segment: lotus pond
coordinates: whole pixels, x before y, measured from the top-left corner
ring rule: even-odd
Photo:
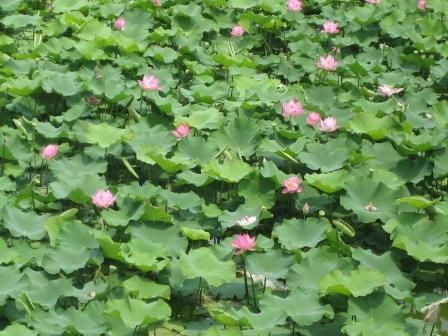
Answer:
[[[447,0],[0,0],[0,336],[64,335],[305,336],[391,336],[444,335],[448,270],[448,147],[448,31]]]

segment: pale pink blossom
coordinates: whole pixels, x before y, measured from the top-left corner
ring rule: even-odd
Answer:
[[[337,130],[339,126],[338,125],[336,119],[332,117],[328,117],[320,121],[320,124],[319,129],[323,132],[333,132]]]
[[[245,31],[243,27],[241,25],[237,25],[233,27],[230,34],[235,37],[239,37],[243,35]]]
[[[116,198],[112,193],[111,191],[107,190],[99,190],[93,195],[92,196],[92,202],[97,208],[101,208],[104,209],[109,207],[115,203]]]
[[[417,6],[418,9],[422,11],[425,11],[426,9],[426,0],[419,0]]]
[[[256,238],[254,237],[250,237],[249,234],[238,234],[235,239],[231,241],[231,243],[232,247],[236,250],[234,255],[238,255],[243,253],[246,251],[254,251],[255,249],[255,242]]]
[[[297,116],[301,115],[305,113],[302,104],[294,99],[291,99],[290,101],[283,103],[282,104],[282,114],[284,117],[293,116]]]
[[[306,119],[306,123],[309,125],[313,126],[317,124],[321,121],[321,117],[319,113],[317,112],[310,112],[307,117]]]
[[[379,94],[386,97],[390,97],[404,90],[403,88],[395,88],[386,84],[383,84],[379,86],[378,89]]]
[[[299,193],[303,191],[303,187],[301,185],[302,181],[300,177],[296,176],[295,176],[288,178],[283,181],[283,185],[284,189],[282,191],[283,194],[288,194]]]
[[[116,20],[114,25],[117,30],[124,30],[126,26],[126,23],[123,17],[122,19],[121,17]]]
[[[339,32],[339,26],[337,22],[332,21],[328,21],[323,24],[323,29],[322,27],[321,32],[331,34],[335,34]]]
[[[144,90],[146,90],[155,91],[160,90],[158,79],[157,77],[152,75],[150,76],[144,75],[142,80],[138,80],[138,83],[140,87]]]
[[[303,8],[303,2],[300,0],[288,0],[287,7],[288,11],[295,12],[301,11]]]
[[[367,3],[372,4],[378,4],[382,2],[382,0],[365,0]]]
[[[317,64],[318,67],[324,70],[331,71],[335,71],[338,65],[338,63],[332,55],[328,55],[327,57],[321,56],[318,61]]]
[[[161,4],[161,0],[152,0],[152,4],[157,7],[158,6],[162,5]]]
[[[50,160],[54,158],[58,153],[59,148],[57,144],[49,144],[41,149],[40,153],[41,157],[45,160]]]
[[[170,132],[177,138],[180,139],[184,138],[188,136],[190,132],[190,129],[188,125],[186,124],[181,124],[174,130]]]

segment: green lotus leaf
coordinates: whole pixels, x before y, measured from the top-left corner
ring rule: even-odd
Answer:
[[[274,183],[269,180],[261,178],[258,174],[256,177],[252,177],[244,180],[238,185],[238,195],[245,197],[245,204],[249,207],[263,207],[267,209],[272,208],[275,202],[275,187]]]
[[[93,194],[98,190],[105,189],[106,186],[104,178],[97,175],[105,172],[107,166],[106,162],[94,161],[83,155],[77,155],[71,158],[65,158],[52,162],[49,167],[55,177],[55,181],[49,184],[51,189],[56,198],[68,198],[78,203],[82,203],[90,199]]]
[[[199,109],[193,112],[187,117],[177,117],[176,120],[177,124],[183,123],[187,124],[192,127],[199,130],[206,129],[216,129],[220,128],[224,121],[224,115],[215,108],[210,108],[208,109]]]
[[[322,319],[324,316],[331,319],[333,318],[334,314],[332,307],[329,304],[323,305],[319,302],[319,296],[314,293],[308,293],[296,291],[292,291],[285,299],[271,294],[265,294],[260,301],[260,307],[268,309],[276,309],[284,312],[295,322],[300,326],[308,326]],[[300,304],[296,303],[300,302]]]
[[[330,224],[327,219],[309,218],[305,219],[307,220],[295,219],[284,220],[280,225],[275,226],[271,236],[278,238],[281,246],[290,251],[307,247],[315,247],[320,242],[326,238],[325,234],[330,228]]]
[[[243,325],[250,325],[257,333],[261,333],[263,331],[271,331],[276,325],[280,325],[284,324],[286,316],[285,312],[274,307],[267,307],[259,313],[254,313],[249,310],[245,305],[239,311],[231,310],[230,313],[235,316],[239,319],[239,323]]]
[[[112,145],[127,139],[132,136],[126,130],[114,127],[106,123],[95,124],[82,122],[84,123],[77,123],[74,127],[74,131],[77,137],[80,141],[98,145],[100,147],[106,149]]]
[[[153,299],[159,297],[165,299],[170,299],[170,286],[162,285],[152,281],[150,281],[137,275],[135,275],[130,278],[124,281],[123,280],[123,285],[126,290],[133,295],[134,295],[139,299]]]
[[[411,291],[415,285],[414,283],[404,276],[394,260],[391,253],[387,252],[381,255],[375,255],[370,250],[366,250],[359,248],[353,250],[352,255],[354,259],[360,262],[362,266],[381,272],[385,277],[387,283],[385,286],[385,292],[398,300],[402,300],[411,295]]]
[[[147,203],[146,203],[144,207],[144,211],[140,218],[143,220],[159,222],[168,222],[168,223],[172,222],[172,216],[169,214],[163,209],[159,207],[152,206],[151,204]]]
[[[184,139],[179,143],[176,151],[172,159],[182,163],[197,164],[203,164],[207,162],[212,159],[214,155],[216,155],[218,151],[217,147],[209,144],[204,138],[200,137],[189,137]]]
[[[190,251],[189,255],[182,254],[179,260],[179,266],[183,274],[187,279],[202,278],[211,286],[218,286],[235,279],[236,271],[235,265],[233,261],[221,261],[212,253],[210,249],[203,248]]]
[[[403,312],[393,299],[383,293],[374,293],[365,298],[349,298],[348,313],[352,316],[356,316],[356,320],[348,320],[342,330],[350,336],[367,335],[377,336],[384,335],[408,336],[410,335],[406,330],[405,320]]]
[[[436,204],[440,201],[439,199],[433,200],[429,200],[424,197],[416,195],[405,197],[396,200],[400,203],[407,204],[415,208],[419,209],[423,209],[427,208]]]
[[[58,93],[64,96],[72,96],[80,92],[81,88],[78,79],[78,74],[73,72],[60,73],[52,72],[44,72],[43,76],[42,87],[47,93],[54,92]]]
[[[447,244],[448,238],[448,232],[444,223],[442,215],[436,216],[434,222],[424,215],[413,213],[404,213],[388,221],[384,227],[385,230],[390,233],[393,240],[393,246],[405,250],[411,256],[420,261],[432,261],[438,263],[448,263],[448,258],[447,254],[448,248]]]
[[[348,177],[347,171],[343,170],[334,171],[326,174],[306,174],[305,179],[309,184],[327,193],[333,193],[338,191],[344,188],[344,184]]]
[[[306,151],[299,154],[299,160],[305,163],[307,167],[313,170],[320,170],[325,173],[337,170],[343,167],[346,160],[349,158],[350,152],[346,145],[343,142],[336,140],[331,141],[331,142],[324,144],[311,143],[306,146]]]
[[[145,208],[142,203],[133,201],[129,199],[125,199],[120,205],[120,209],[118,210],[108,209],[101,212],[101,216],[108,225],[115,226],[126,226],[131,221],[135,221],[140,219],[145,212]]]
[[[271,249],[264,253],[252,253],[246,257],[246,264],[248,271],[252,274],[259,275],[266,278],[270,279],[274,279],[285,278],[286,274],[287,274],[290,267],[294,261],[294,257],[285,255],[281,250]]]
[[[219,180],[222,180],[229,183],[235,183],[240,181],[248,175],[253,172],[253,168],[245,162],[235,158],[230,161],[226,161],[223,163],[221,163],[216,159],[209,162],[203,166],[203,172],[209,176]]]
[[[4,17],[1,21],[4,26],[11,28],[21,28],[25,27],[29,25],[33,25],[34,26],[40,23],[42,19],[43,18],[38,15],[33,15],[15,14],[16,15],[11,15]]]
[[[38,335],[35,331],[31,330],[20,324],[11,324],[4,329],[0,332],[0,336],[13,336],[17,335],[26,336],[36,336]]]
[[[201,204],[201,200],[198,195],[191,191],[187,193],[175,193],[167,190],[163,190],[160,192],[160,196],[167,201],[169,207],[177,207],[183,209],[191,209]]]
[[[39,240],[45,237],[46,233],[44,227],[45,221],[48,216],[44,215],[40,216],[30,212],[24,212],[16,208],[5,206],[3,213],[4,227],[8,229],[12,236],[17,237],[27,237],[33,240]]]
[[[8,248],[3,238],[0,238],[0,264],[8,264],[13,262],[17,260],[18,259],[18,255],[17,250],[16,252],[14,248]]]
[[[392,170],[395,174],[401,178],[406,181],[410,181],[413,183],[418,183],[424,179],[426,175],[427,176],[431,174],[431,165],[425,158],[421,157],[414,158],[410,158],[404,159],[397,163],[397,164]]]
[[[0,304],[4,305],[7,298],[10,297],[15,297],[20,294],[24,291],[27,285],[26,279],[24,281],[23,275],[17,267],[13,266],[5,267],[0,265],[0,274],[2,281],[0,287]]]
[[[254,123],[249,120],[241,119],[237,119],[224,128],[213,133],[212,134],[209,139],[210,143],[222,148],[228,148],[238,153],[243,156],[249,156],[253,154],[259,141],[258,136],[259,127]]]
[[[130,328],[134,328],[140,325],[145,326],[159,321],[163,321],[168,319],[171,313],[170,307],[164,300],[159,300],[148,303],[142,300],[129,298],[124,299],[117,299],[108,301],[106,306],[105,313],[106,314],[122,320],[124,324]]]
[[[354,270],[347,274],[345,274],[339,270],[335,270],[325,275],[321,280],[320,284],[321,294],[324,295],[332,294],[336,293],[348,296],[355,296],[353,297],[365,296],[373,292],[378,287],[385,285],[385,278],[384,274],[372,269],[364,267],[359,267],[358,269]]]
[[[56,13],[60,13],[77,10],[81,9],[88,6],[89,2],[86,0],[80,0],[75,3],[71,1],[67,0],[55,0],[53,4],[53,9]]]
[[[181,229],[182,233],[188,238],[192,240],[204,240],[209,241],[210,239],[210,233],[204,230],[198,228],[194,228],[186,227],[182,226]]]
[[[395,123],[389,116],[385,117],[377,118],[373,115],[369,113],[361,113],[357,114],[350,124],[350,129],[356,133],[367,134],[375,140],[381,140],[387,137],[396,127]]]
[[[241,205],[233,212],[225,210],[219,216],[219,220],[223,229],[226,229],[238,225],[238,221],[245,216],[252,217],[257,217],[253,223],[249,223],[243,228],[247,229],[251,229],[258,225],[258,219],[260,216],[261,211],[260,207],[249,207],[245,204]]]
[[[346,195],[341,196],[341,205],[345,208],[354,212],[362,223],[368,223],[373,222],[378,219],[385,221],[395,216],[396,212],[397,204],[396,200],[404,194],[398,190],[389,189],[387,186],[380,182],[374,182],[367,177],[360,177],[346,182]]]

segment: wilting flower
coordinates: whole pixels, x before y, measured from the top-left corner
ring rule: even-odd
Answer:
[[[121,17],[116,20],[114,25],[117,30],[124,30],[126,26],[126,23],[123,17],[122,19]]]
[[[299,193],[303,191],[303,187],[301,186],[302,180],[297,176],[293,176],[283,181],[283,185],[284,189],[282,191],[283,194],[288,194]]]
[[[236,250],[234,255],[238,255],[243,253],[246,251],[251,251],[255,250],[255,237],[251,237],[247,234],[238,234],[235,239],[231,241],[231,243],[232,247]]]
[[[142,80],[138,80],[138,83],[140,87],[144,90],[156,91],[160,89],[157,77],[152,75],[150,76],[144,75]]]
[[[337,130],[339,126],[338,125],[336,119],[332,117],[328,117],[320,121],[320,124],[319,129],[323,132],[333,132]]]
[[[371,202],[370,202],[363,208],[367,211],[373,212],[377,212],[378,210],[378,208]]]
[[[243,35],[245,31],[243,27],[239,25],[237,25],[233,27],[230,34],[235,37],[239,37]]]
[[[59,149],[57,144],[50,144],[42,148],[40,153],[41,157],[45,160],[50,160],[54,158],[58,153],[58,151]]]
[[[426,0],[419,0],[417,6],[417,8],[421,10],[421,11],[425,11],[426,9]]]
[[[302,211],[304,215],[307,215],[310,211],[310,207],[308,203],[306,201],[302,208]]]
[[[317,66],[322,69],[329,71],[335,71],[337,67],[338,63],[332,55],[328,55],[327,57],[322,56],[320,57],[318,63],[317,61]]]
[[[244,216],[235,222],[237,223],[237,224],[244,227],[254,223],[257,219],[257,217],[255,216]]]
[[[321,121],[321,117],[319,113],[317,112],[312,112],[310,113],[309,113],[306,119],[306,123],[309,125],[313,126],[317,124]]]
[[[90,105],[95,106],[101,105],[102,99],[97,97],[98,96],[92,95],[90,96],[85,97],[86,102]]]
[[[395,88],[386,84],[383,84],[378,87],[378,91],[380,95],[384,96],[389,97],[404,90],[403,88]]]
[[[290,101],[283,103],[282,104],[282,114],[284,117],[301,115],[305,113],[302,104],[294,99],[291,99]]]
[[[302,10],[303,6],[303,4],[301,0],[288,0],[287,7],[288,11],[297,12]]]
[[[161,4],[161,0],[152,0],[152,4],[155,6],[160,6]]]
[[[383,1],[381,0],[366,0],[367,3],[372,4],[378,4]]]
[[[177,138],[180,139],[184,138],[188,136],[190,132],[190,129],[188,125],[186,124],[181,124],[174,130],[170,132]]]
[[[321,32],[331,34],[335,34],[339,32],[339,24],[333,21],[328,21],[323,24],[323,29],[322,27]]]
[[[92,203],[98,208],[102,208],[104,209],[110,207],[115,202],[116,198],[112,193],[111,191],[107,190],[99,190],[93,195],[92,196]]]

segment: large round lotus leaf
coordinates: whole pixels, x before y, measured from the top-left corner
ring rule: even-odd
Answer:
[[[25,336],[37,336],[36,332],[29,329],[22,325],[18,324],[11,324],[4,329],[0,332],[0,336],[14,336],[18,335]]]
[[[353,297],[365,296],[373,292],[378,287],[385,285],[385,278],[384,274],[372,269],[364,267],[361,267],[357,269],[345,274],[339,270],[335,270],[327,274],[321,279],[320,286],[322,295],[332,294],[336,293],[348,296],[355,296]]]
[[[393,258],[391,253],[387,252],[381,255],[375,255],[370,250],[366,250],[359,248],[353,250],[352,255],[355,260],[359,261],[361,265],[378,271],[384,274],[387,283],[385,286],[385,292],[398,300],[401,300],[407,297],[410,293],[415,284],[406,277],[404,275],[399,268]]]
[[[226,161],[222,163],[217,160],[211,161],[203,166],[203,172],[212,177],[219,180],[222,180],[229,183],[233,183],[238,182],[248,175],[253,172],[253,168],[245,162],[235,158],[230,161]]]
[[[77,138],[80,142],[86,142],[92,144],[97,144],[101,148],[107,149],[112,145],[121,142],[122,140],[132,138],[132,133],[123,129],[118,128],[110,125],[106,123],[95,124],[82,122],[77,122],[73,128],[73,132],[74,131]]]
[[[305,163],[307,167],[313,170],[320,170],[323,172],[329,172],[340,169],[344,166],[345,162],[349,157],[350,151],[345,144],[341,141],[333,140],[334,141],[324,144],[313,143],[306,146],[306,151],[299,154],[299,160],[304,163]]]
[[[324,316],[332,320],[334,313],[332,308],[329,304],[322,305],[319,300],[319,296],[314,293],[310,293],[295,291],[289,294],[285,299],[271,294],[265,294],[260,301],[260,306],[263,309],[273,309],[282,311],[300,326],[308,326],[322,319]]]
[[[252,155],[259,140],[258,137],[258,133],[259,129],[256,124],[248,120],[238,119],[229,125],[213,133],[209,139],[211,144],[214,144],[221,148],[225,148],[226,147],[238,153],[243,156],[248,156]]]
[[[348,313],[352,316],[356,316],[356,320],[352,319],[347,320],[346,324],[342,330],[350,336],[367,335],[378,336],[383,335],[406,336],[410,335],[405,328],[405,319],[402,311],[393,299],[383,293],[377,292],[365,298],[349,298]]]
[[[263,207],[269,210],[274,205],[275,201],[275,187],[274,183],[269,180],[261,178],[258,174],[256,177],[253,176],[246,179],[239,183],[238,189],[238,194],[245,198],[245,204],[249,207]]]
[[[23,275],[16,266],[9,266],[5,267],[0,265],[0,275],[2,279],[0,286],[0,304],[3,305],[5,304],[5,300],[9,297],[15,297],[23,292],[27,286],[27,281],[23,277]]]
[[[294,257],[285,255],[281,250],[276,249],[272,249],[264,253],[252,253],[246,257],[246,264],[248,271],[252,274],[259,275],[266,278],[273,279],[285,278],[285,277],[294,261]]]
[[[324,174],[306,174],[305,179],[309,184],[327,193],[333,193],[343,189],[345,182],[349,175],[345,170],[337,170],[339,171],[334,171],[330,173]]]
[[[326,236],[325,234],[330,228],[330,224],[327,219],[307,218],[306,220],[298,219],[292,219],[283,221],[282,224],[275,227],[272,233],[273,237],[276,237],[284,248],[288,250],[294,250],[306,247],[315,247],[320,241],[324,240]]]
[[[275,307],[267,307],[263,309],[260,313],[254,313],[249,310],[246,306],[237,311],[233,310],[232,309],[231,313],[236,316],[239,320],[241,324],[245,325],[249,324],[253,329],[260,333],[263,331],[271,331],[277,325],[284,324],[286,318],[286,314],[284,311],[280,310]]]
[[[369,113],[361,113],[357,114],[350,124],[350,128],[356,133],[367,134],[375,140],[381,140],[387,137],[396,127],[396,123],[389,116],[385,117],[378,118],[373,115]]]
[[[152,281],[148,280],[137,275],[135,275],[130,278],[124,281],[123,284],[124,288],[132,295],[134,295],[139,299],[151,299],[160,297],[166,299],[170,299],[170,287],[166,285],[162,285]]]
[[[239,220],[246,216],[249,217],[256,217],[256,220],[252,223],[244,227],[244,229],[251,229],[258,225],[259,220],[258,219],[261,211],[259,207],[249,207],[244,204],[240,206],[233,212],[226,210],[225,209],[218,218],[224,230],[230,227],[237,226]]]
[[[414,213],[404,213],[388,221],[384,227],[385,230],[390,233],[393,240],[393,246],[405,250],[411,256],[420,261],[432,261],[438,263],[448,263],[448,229],[443,216],[438,214],[432,222],[427,216]]]
[[[200,249],[193,250],[188,254],[182,254],[179,260],[179,266],[183,274],[187,279],[202,278],[211,286],[218,286],[234,280],[236,275],[236,268],[233,261],[221,261],[212,253],[210,249],[204,248],[198,248]]]
[[[191,166],[199,164],[203,164],[209,161],[218,152],[217,147],[210,145],[204,138],[200,137],[189,137],[182,140],[178,145],[177,150],[174,156],[173,155],[173,160],[180,162],[190,163]]]
[[[161,300],[154,301],[150,303],[146,303],[145,301],[131,298],[127,298],[125,299],[117,299],[108,301],[105,310],[105,314],[120,318],[127,327],[134,328],[140,325],[146,325],[154,323],[154,322],[166,320],[170,316],[171,312],[170,306],[165,301]]]
[[[50,183],[50,187],[56,198],[69,198],[75,202],[82,203],[90,199],[93,194],[98,190],[105,189],[106,185],[103,177],[98,176],[106,171],[107,166],[106,162],[94,161],[83,155],[77,155],[71,158],[63,158],[52,162],[49,166],[55,178],[54,182]]]
[[[101,215],[107,224],[113,226],[125,226],[132,220],[136,220],[140,219],[145,212],[144,204],[129,199],[125,199],[120,205],[120,209],[118,210],[108,209],[101,212]]]
[[[369,177],[358,177],[347,182],[345,187],[346,193],[340,200],[342,206],[348,210],[352,210],[357,216],[361,222],[366,223],[374,222],[378,219],[385,221],[395,216],[395,211],[397,208],[397,199],[403,196],[403,192],[395,190],[389,188],[381,182],[373,182]]]
[[[39,216],[34,213],[30,212],[24,212],[16,208],[6,206],[3,212],[4,227],[8,229],[12,236],[17,237],[27,237],[33,240],[39,240],[45,237],[46,233],[44,227],[45,221],[48,216]]]

